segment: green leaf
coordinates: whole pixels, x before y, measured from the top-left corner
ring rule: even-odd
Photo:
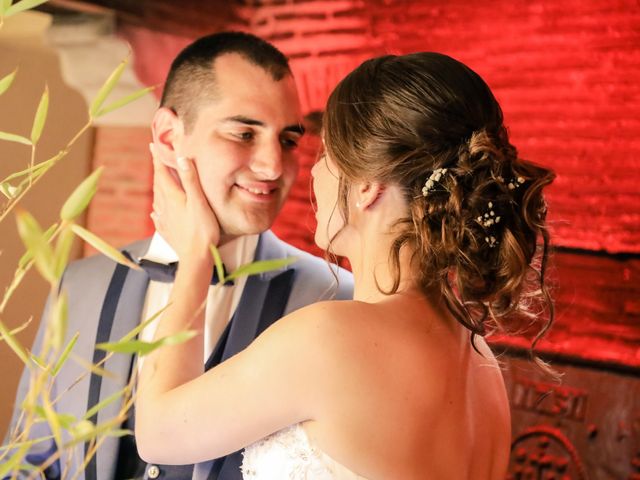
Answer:
[[[106,378],[114,379],[118,378],[115,374],[103,368],[98,365],[85,360],[81,357],[72,353],[71,353],[70,357],[77,363],[89,372],[96,375]]]
[[[45,389],[42,399],[44,412],[49,426],[52,433],[59,448],[62,446],[62,431],[61,433],[62,426],[57,414],[54,409],[48,395],[48,393]]]
[[[11,6],[12,0],[0,0],[0,16],[4,14],[9,7]]]
[[[122,61],[111,74],[99,91],[92,103],[89,112],[91,117],[95,118],[105,100],[117,83],[128,63],[128,58]]]
[[[7,91],[8,89],[11,85],[17,73],[17,67],[13,72],[0,79],[0,95]]]
[[[56,283],[57,279],[55,276],[53,265],[53,252],[44,233],[35,218],[29,213],[23,210],[17,212],[16,217],[18,228],[18,232],[23,242],[32,253],[36,267],[43,277],[51,283]]]
[[[28,355],[25,350],[22,346],[15,338],[6,328],[0,320],[0,335],[7,344],[21,360],[27,367],[30,364]]]
[[[119,263],[136,270],[140,270],[139,266],[132,262],[119,251],[111,246],[94,234],[77,224],[73,224],[71,227],[74,233],[91,245],[106,256]]]
[[[124,429],[114,429],[116,430],[111,430],[106,433],[106,436],[111,437],[116,437],[116,438],[128,435],[134,435],[134,433],[132,430]]]
[[[62,229],[62,230],[58,238],[54,252],[54,271],[56,278],[61,278],[67,265],[73,243],[75,237],[69,226]]]
[[[266,260],[257,261],[243,265],[227,276],[227,280],[232,280],[244,276],[255,275],[274,270],[280,269],[297,261],[297,257],[289,257],[284,259]]]
[[[187,330],[163,338],[152,342],[146,342],[139,340],[132,340],[97,344],[96,348],[109,352],[129,354],[136,354],[140,356],[144,356],[163,346],[173,345],[185,342],[196,336],[198,332],[194,330]]]
[[[150,92],[154,90],[157,86],[151,86],[137,91],[118,100],[101,109],[97,112],[95,116],[99,117],[117,109],[121,108],[130,103],[146,95]]]
[[[33,253],[31,250],[27,250],[20,259],[18,263],[18,267],[22,270],[33,257]],[[44,233],[45,241],[49,242],[58,226],[56,222],[48,228]],[[55,276],[59,279],[59,274]]]
[[[0,131],[0,140],[4,140],[12,142],[19,143],[30,146],[32,144],[30,140],[22,136],[5,132]]]
[[[7,182],[4,182],[0,183],[0,192],[5,195],[8,199],[11,199],[15,197],[19,194],[20,190],[20,189],[14,186]]]
[[[215,245],[211,244],[210,247],[211,252],[214,259],[214,262],[217,274],[220,284],[226,283],[225,273],[223,263],[219,251]]]
[[[48,367],[47,362],[42,358],[32,353],[31,353],[30,357],[33,363],[37,366],[43,371],[47,369]]]
[[[32,9],[42,4],[47,2],[49,0],[24,0],[12,5],[7,9],[4,16],[9,17],[23,11],[27,10]]]
[[[128,386],[121,390],[118,391],[101,401],[86,412],[82,419],[89,419],[96,414],[105,407],[119,399],[124,396],[129,387]]]
[[[168,304],[154,314],[149,318],[140,324],[130,331],[123,337],[118,341],[127,341],[135,338],[144,328],[151,323],[163,313],[172,303],[168,303]]]
[[[20,448],[7,460],[0,463],[0,478],[5,478],[9,473],[17,470],[21,465],[23,459],[28,451],[29,445],[25,444]]]
[[[59,296],[55,300],[55,302],[51,311],[50,326],[49,324],[50,332],[50,337],[51,343],[55,351],[58,351],[62,348],[66,334],[67,329],[68,309],[68,298],[66,292],[61,292]]]
[[[30,174],[34,176],[39,175],[46,172],[50,167],[54,165],[55,161],[61,156],[57,155],[47,160],[36,164],[23,170],[13,173],[5,178],[3,181],[4,182],[10,181]]]
[[[64,364],[69,356],[79,337],[79,332],[76,332],[67,345],[61,354],[54,367],[51,373],[51,377],[56,377],[61,368]]]
[[[37,144],[37,143],[40,138],[46,119],[48,111],[49,103],[49,95],[48,86],[45,86],[45,89],[42,95],[35,115],[30,138],[33,145]]]
[[[23,441],[17,442],[12,442],[5,445],[0,446],[0,452],[20,447],[26,446],[27,448],[31,448],[32,445],[46,441],[54,438],[50,435],[47,436],[39,437],[35,439],[31,439]],[[33,465],[30,466],[33,468]]]
[[[81,419],[77,424],[70,426],[69,431],[74,439],[71,442],[72,444],[81,441],[86,441],[96,435],[96,430],[95,425],[90,421],[85,419]]]
[[[81,182],[67,199],[61,209],[60,216],[62,220],[73,220],[84,211],[95,194],[97,190],[97,183],[105,167],[100,167]]]

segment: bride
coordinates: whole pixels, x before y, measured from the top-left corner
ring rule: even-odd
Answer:
[[[243,471],[244,479],[505,479],[510,447],[510,420],[508,400],[499,366],[483,337],[491,328],[508,327],[511,318],[528,314],[536,302],[548,302],[543,278],[548,244],[542,189],[554,179],[551,171],[520,159],[508,139],[500,107],[485,82],[468,67],[447,56],[430,52],[401,56],[386,56],[366,61],[340,83],[329,97],[323,127],[324,152],[312,170],[318,225],[314,240],[322,248],[349,259],[355,279],[354,301],[321,302],[299,310],[273,324],[244,351],[203,374],[202,337],[156,351],[145,359],[140,375],[136,403],[136,440],[141,457],[150,462],[169,464],[197,463],[245,448]],[[155,336],[162,337],[190,328],[202,331],[202,305],[213,266],[209,245],[219,243],[217,222],[202,193],[193,161],[182,157],[178,160],[181,189],[162,164],[156,160],[155,201],[162,204],[162,215],[154,215],[155,228],[178,250],[180,266],[170,300],[171,306],[163,315]]]

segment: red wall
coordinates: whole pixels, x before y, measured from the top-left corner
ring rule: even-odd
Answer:
[[[379,54],[431,50],[447,53],[469,65],[485,78],[501,102],[512,137],[523,157],[553,167],[559,176],[547,194],[555,246],[612,252],[640,254],[640,194],[636,185],[640,180],[640,11],[637,0],[493,1],[364,1],[264,0],[256,7],[243,7],[251,31],[274,43],[290,56],[306,112],[322,109],[328,92],[343,76],[365,58]],[[640,324],[638,259],[573,256],[558,257],[558,323],[547,344],[548,350],[572,351],[598,351],[597,357],[640,365]],[[149,137],[147,129],[100,128],[96,133],[96,162],[109,166],[89,219],[90,227],[118,245],[150,233],[151,225],[147,218],[150,207],[150,165],[146,146]],[[172,58],[191,40],[130,27],[121,31],[134,47],[136,72],[145,84],[162,83]],[[313,220],[308,202],[309,172],[315,146],[310,144],[303,148],[300,180],[273,230],[297,245],[313,250],[312,240]],[[593,344],[595,337],[606,343]]]
[[[550,209],[557,245],[613,252],[640,252],[640,195],[636,186],[640,176],[640,11],[636,0],[495,1],[490,3],[470,1],[299,1],[293,3],[273,0],[245,10],[252,32],[267,38],[291,56],[306,110],[322,109],[326,96],[338,80],[364,58],[377,54],[432,50],[450,54],[472,67],[486,79],[501,102],[512,137],[524,157],[554,167],[559,177],[549,192]],[[146,84],[162,83],[171,58],[190,40],[138,29],[124,32],[135,48],[137,72]]]

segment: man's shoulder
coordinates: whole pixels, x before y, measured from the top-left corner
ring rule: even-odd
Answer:
[[[288,267],[296,271],[291,299],[296,305],[296,308],[317,301],[329,299],[343,300],[352,298],[353,290],[353,278],[351,272],[310,253],[302,250],[280,239],[271,232],[264,232],[261,237],[263,250],[266,242],[269,249],[269,258],[277,258],[294,257],[298,259]]]

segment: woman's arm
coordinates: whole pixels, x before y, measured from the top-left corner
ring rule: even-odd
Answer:
[[[163,314],[156,332],[156,339],[188,329],[196,329],[200,334],[185,343],[160,348],[145,358],[139,377],[136,402],[136,440],[141,457],[147,461],[168,464],[182,464],[193,463],[226,455],[290,424],[313,418],[316,396],[309,378],[316,362],[315,356],[305,341],[310,336],[307,331],[322,308],[309,308],[278,321],[245,350],[203,375],[203,357],[204,303],[213,266],[208,244],[217,242],[215,219],[200,189],[194,164],[189,161],[179,172],[184,191],[170,177],[165,166],[156,161],[154,167],[156,171],[154,209],[162,212],[153,219],[159,233],[178,230],[182,236],[170,243],[179,250],[180,264],[170,299],[170,306]]]

